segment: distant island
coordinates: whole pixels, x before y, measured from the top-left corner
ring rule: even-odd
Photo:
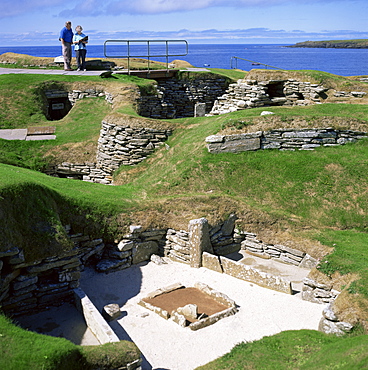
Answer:
[[[356,40],[340,40],[318,41],[310,41],[300,42],[293,45],[288,46],[286,47],[299,48],[350,48],[361,49],[368,48],[368,39],[358,39]]]

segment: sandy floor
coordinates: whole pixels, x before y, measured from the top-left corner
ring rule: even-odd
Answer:
[[[106,304],[117,303],[121,306],[122,318],[110,323],[119,338],[134,341],[143,353],[144,358],[143,369],[151,369],[190,370],[207,363],[228,352],[238,343],[244,341],[251,341],[286,330],[313,329],[317,330],[324,306],[301,300],[300,294],[289,295],[262,288],[247,282],[202,268],[193,270],[187,265],[171,262],[161,266],[151,263],[136,265],[128,269],[108,274],[98,274],[89,268],[82,274],[81,287],[100,311]],[[212,288],[226,294],[238,304],[239,312],[233,316],[223,319],[211,326],[195,331],[180,327],[174,323],[166,320],[138,305],[138,300],[154,290],[177,282],[192,287],[196,281],[207,284]],[[271,264],[253,257],[245,256],[253,259],[246,261],[255,266],[260,264],[270,269],[280,269],[283,275],[292,275],[296,269],[283,264]],[[297,286],[308,270],[296,271],[300,274],[294,278]],[[240,260],[244,256],[238,256]]]

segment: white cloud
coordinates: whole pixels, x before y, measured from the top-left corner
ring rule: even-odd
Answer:
[[[300,0],[197,0],[193,1],[187,0],[107,0],[103,1],[97,0],[82,0],[75,5],[69,4],[62,0],[54,0],[51,2],[48,0],[2,0],[0,4],[0,18],[12,17],[37,11],[52,11],[52,9],[59,8],[58,12],[58,16],[62,17],[81,16],[114,15],[127,14],[134,14],[138,15],[145,14],[160,14],[191,11],[202,9],[217,7],[225,7],[244,8],[253,6],[258,7],[266,7],[287,4],[296,4]],[[325,0],[324,3],[345,2],[345,3],[356,2],[355,0]],[[318,4],[321,0],[304,0],[303,3],[313,3]],[[60,7],[65,8],[60,12]]]
[[[124,13],[135,14],[157,14],[177,12],[188,11],[216,7],[226,7],[243,8],[255,6],[258,7],[267,7],[290,3],[290,4],[298,2],[294,0],[197,0],[193,1],[187,0],[118,0],[115,0],[108,2],[104,9],[107,14],[120,14]],[[356,0],[324,0],[325,3],[342,1],[349,2],[353,2]],[[303,3],[320,3],[320,0],[304,0]]]

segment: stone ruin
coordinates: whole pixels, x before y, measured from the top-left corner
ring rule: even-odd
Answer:
[[[21,246],[0,253],[0,270],[2,282],[0,289],[0,303],[4,312],[13,316],[26,314],[68,301],[73,301],[73,296],[78,290],[80,275],[86,265],[93,265],[98,272],[108,273],[128,268],[132,265],[151,260],[155,263],[165,263],[159,256],[169,258],[174,261],[187,264],[194,268],[202,267],[259,285],[266,288],[293,295],[291,282],[284,278],[261,271],[241,262],[230,259],[227,255],[244,249],[248,254],[267,259],[275,259],[291,265],[312,269],[319,262],[305,252],[279,244],[269,244],[258,239],[256,234],[238,230],[235,226],[237,216],[231,215],[228,219],[212,227],[205,218],[190,221],[188,231],[169,229],[153,229],[145,230],[139,226],[132,226],[130,232],[119,241],[107,243],[100,239],[81,234],[72,234],[69,226],[69,238],[73,241],[75,248],[58,256],[51,256],[45,259],[31,262],[26,260]],[[322,284],[310,278],[305,278],[302,290],[302,299],[321,304],[330,304],[321,321],[321,329],[339,334],[353,327],[348,323],[341,323],[336,315],[332,315],[334,302],[340,292],[334,289],[331,284]],[[83,291],[79,296],[83,297]]]
[[[327,97],[326,92],[328,89],[318,84],[313,84],[309,82],[303,82],[291,79],[285,80],[271,80],[267,81],[245,80],[238,80],[236,83],[230,84],[225,94],[217,98],[209,115],[216,115],[228,113],[249,108],[253,108],[267,106],[281,106],[306,105],[319,103]]]

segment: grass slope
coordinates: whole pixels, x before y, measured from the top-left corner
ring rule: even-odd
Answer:
[[[132,362],[140,357],[140,351],[132,342],[122,341],[118,343],[110,343],[99,346],[88,346],[84,347],[78,346],[63,338],[57,338],[39,334],[24,330],[10,322],[11,321],[0,314],[0,350],[2,355],[0,358],[0,368],[5,370],[19,370],[40,369],[49,370],[53,369],[62,370],[91,370],[100,368],[103,369],[115,369],[123,367]]]
[[[275,370],[298,369],[302,370],[327,369],[343,369],[347,370],[364,369],[368,368],[368,336],[365,335],[361,336],[340,338],[326,335],[317,331],[303,330],[298,331],[286,331],[270,337],[265,337],[258,341],[250,343],[243,343],[236,346],[231,352],[216,360],[204,366],[199,367],[198,370],[253,370],[257,369],[268,370]]]

